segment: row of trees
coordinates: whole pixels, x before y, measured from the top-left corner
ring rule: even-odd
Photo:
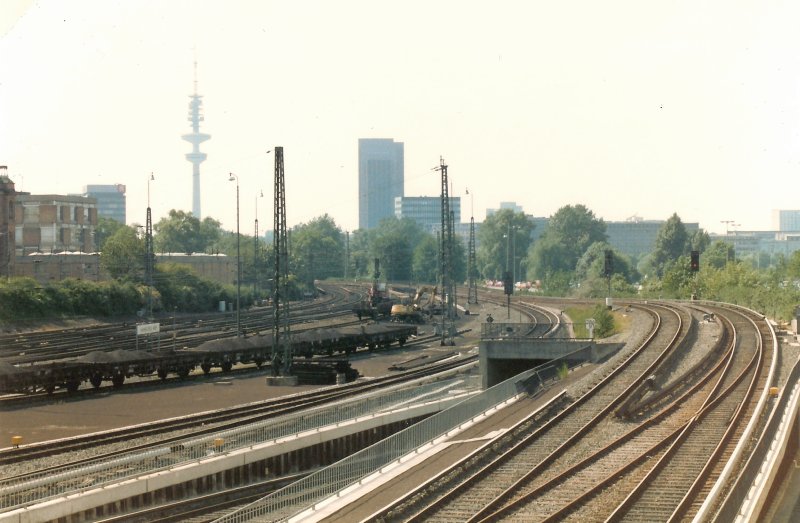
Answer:
[[[477,266],[473,268],[476,279],[500,279],[507,269],[519,280],[540,280],[539,292],[551,295],[599,298],[607,295],[609,283],[613,296],[686,298],[691,295],[743,304],[787,318],[800,298],[794,281],[800,281],[800,252],[786,259],[778,258],[772,266],[761,270],[761,260],[737,260],[731,244],[712,242],[704,231],[688,232],[676,213],[660,228],[653,251],[634,260],[609,246],[605,223],[583,205],[569,205],[559,209],[533,243],[534,223],[522,213],[504,209],[486,218],[478,232]],[[387,218],[375,229],[345,232],[326,214],[289,230],[290,269],[290,291],[296,296],[313,289],[314,280],[331,278],[372,279],[373,258],[380,259],[383,280],[413,284],[437,282],[439,237],[424,230],[410,219]],[[134,295],[141,304],[143,297],[145,248],[142,228],[101,219],[95,232],[103,267],[125,291],[125,303]],[[185,212],[174,210],[154,225],[155,252],[218,253],[236,257],[236,234],[221,229],[220,222],[208,217],[202,221]],[[220,300],[232,301],[236,288],[203,280],[183,266],[158,263],[154,277],[158,307],[168,310],[201,311],[214,309]],[[242,305],[269,296],[274,250],[263,238],[241,235]],[[466,245],[458,238],[455,245],[454,281],[467,281]],[[40,303],[58,304],[66,310],[76,310],[79,300],[56,299],[59,293],[88,295],[76,286],[39,298]],[[124,312],[114,298],[104,299],[84,298],[111,314]],[[694,273],[689,268],[689,254],[693,249],[702,252],[701,271]],[[613,273],[609,280],[604,275],[605,252],[612,251]],[[110,295],[121,291],[105,289]]]

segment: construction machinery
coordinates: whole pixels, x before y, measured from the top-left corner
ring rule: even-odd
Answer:
[[[374,264],[373,281],[371,286],[368,291],[367,299],[361,301],[353,310],[360,319],[367,318],[376,319],[388,317],[390,314],[393,301],[389,295],[387,288],[387,284],[380,282],[380,262],[379,258],[374,258]]]
[[[423,285],[418,287],[414,296],[409,303],[394,304],[391,308],[390,316],[392,321],[407,323],[424,323],[427,317],[431,316],[434,312],[437,290],[436,286]]]

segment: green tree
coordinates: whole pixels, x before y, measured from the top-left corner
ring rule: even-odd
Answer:
[[[454,239],[453,252],[453,265],[452,269],[454,282],[465,282],[467,279],[467,249],[463,241],[460,237],[456,236]]]
[[[542,281],[542,285],[541,290],[542,294],[549,296],[567,296],[571,290],[572,278],[573,272],[568,272],[554,271],[546,273]]]
[[[575,270],[575,277],[577,281],[583,281],[592,278],[605,278],[605,250],[612,250],[613,274],[620,275],[626,282],[632,282],[638,279],[638,274],[631,264],[630,260],[627,256],[616,251],[607,242],[595,242],[589,247],[577,262]]]
[[[796,280],[800,279],[800,251],[795,251],[784,261],[785,272],[788,277]]]
[[[368,278],[372,267],[371,260],[371,252],[370,245],[373,235],[370,230],[359,229],[350,234],[349,245],[349,260],[348,275],[353,278]]]
[[[733,261],[735,258],[734,246],[721,240],[717,240],[702,252],[701,261],[701,266],[707,266],[719,269],[724,267],[729,261]]]
[[[221,300],[230,300],[234,292],[226,292],[220,284],[198,277],[189,266],[175,263],[159,263],[155,268],[155,286],[159,293],[163,309],[167,311],[178,310],[186,312],[207,312],[215,309]]]
[[[696,250],[702,253],[708,248],[711,243],[710,235],[705,231],[699,228],[690,235],[689,240],[690,250]]]
[[[96,226],[94,234],[95,248],[97,252],[102,252],[106,240],[109,238],[121,228],[125,227],[125,225],[113,219],[105,217],[100,217]]]
[[[496,213],[487,217],[477,232],[477,241],[480,245],[476,254],[479,272],[486,277],[500,280],[507,269],[517,276],[517,280],[523,280],[520,267],[524,269],[527,265],[524,261],[531,244],[531,234],[535,226],[531,220],[521,212],[517,213],[509,209],[502,209]]]
[[[607,241],[606,226],[602,219],[597,219],[592,211],[580,204],[573,206],[569,205],[561,208],[551,217],[547,228],[528,256],[527,264],[535,278],[544,280],[549,275],[557,273],[570,273],[574,271],[580,258],[593,243]]]
[[[292,242],[291,253],[295,264],[290,265],[300,281],[313,286],[313,279],[323,279],[342,276],[344,265],[344,241],[343,232],[329,215],[325,215],[314,219],[308,223],[295,226],[292,231]]]
[[[419,244],[414,251],[413,258],[413,280],[419,283],[427,283],[434,284],[437,282],[439,271],[439,261],[438,254],[439,248],[437,240],[433,235],[427,235]]]
[[[167,217],[160,220],[154,226],[154,247],[157,252],[203,253],[213,249],[221,236],[220,222],[208,217],[201,221],[190,213],[183,211],[172,209]]]
[[[651,260],[652,268],[658,276],[663,275],[668,263],[677,260],[680,256],[688,253],[691,248],[690,240],[685,227],[675,212],[662,226],[657,233],[653,255]]]
[[[615,322],[613,314],[608,309],[608,308],[602,305],[596,305],[593,310],[593,315],[595,322],[594,334],[596,338],[604,338],[610,336],[615,333]]]
[[[687,255],[683,255],[674,260],[669,260],[665,262],[663,270],[663,276],[661,279],[661,287],[664,297],[680,298],[685,299],[691,296],[695,291],[699,291],[700,287],[697,284],[695,272],[691,271],[690,264],[690,257]]]
[[[143,275],[145,252],[144,240],[138,237],[136,232],[132,227],[124,226],[117,231],[105,241],[104,248],[100,256],[101,267],[113,278],[120,279],[141,280]]]
[[[417,246],[423,239],[426,233],[415,221],[408,218],[398,219],[393,217],[382,220],[374,232],[370,246],[371,257],[380,259],[382,275],[388,281],[410,281],[412,277],[413,253]]]

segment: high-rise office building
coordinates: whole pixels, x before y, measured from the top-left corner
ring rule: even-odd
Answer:
[[[395,216],[399,219],[408,218],[413,220],[428,232],[433,232],[441,230],[441,211],[442,213],[441,197],[407,197],[395,197]],[[454,224],[460,224],[461,220],[461,197],[454,197],[450,199],[450,209],[454,216],[453,218]]]
[[[359,228],[368,229],[376,227],[382,219],[395,216],[395,198],[404,196],[404,144],[390,139],[359,139]]]
[[[773,210],[773,220],[774,228],[780,232],[793,232],[800,231],[800,210]]]
[[[510,210],[516,213],[520,213],[524,212],[522,207],[514,202],[500,202],[500,207],[497,209],[486,209],[486,215],[491,216],[495,214],[501,210]]]
[[[114,220],[122,224],[126,224],[126,186],[121,184],[116,184],[112,185],[88,185],[84,187],[83,196],[96,199],[97,203],[96,205],[98,217],[109,218]]]

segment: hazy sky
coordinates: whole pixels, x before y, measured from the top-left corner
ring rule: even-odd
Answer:
[[[734,220],[742,230],[771,228],[771,209],[800,209],[795,193],[800,169],[800,1],[494,1],[292,1],[0,0],[0,159],[19,189],[35,193],[77,193],[88,183],[127,184],[128,222],[145,222],[147,180],[152,170],[151,205],[156,220],[173,208],[191,211],[191,164],[183,157],[192,147],[179,136],[191,131],[187,119],[195,55],[205,115],[202,131],[213,135],[201,148],[209,157],[201,166],[202,212],[235,229],[235,188],[228,171],[241,178],[241,231],[251,233],[258,190],[265,192],[257,208],[262,230],[272,228],[273,157],[265,151],[284,145],[288,223],[293,226],[328,212],[344,230],[358,225],[357,138],[392,138],[405,143],[406,196],[438,196],[440,181],[433,168],[444,156],[456,195],[473,194],[476,222],[501,201],[516,201],[529,214],[547,217],[564,205],[582,203],[604,220],[667,218],[673,213],[712,232],[724,232],[723,220]],[[462,201],[462,221],[469,221],[470,196]]]

